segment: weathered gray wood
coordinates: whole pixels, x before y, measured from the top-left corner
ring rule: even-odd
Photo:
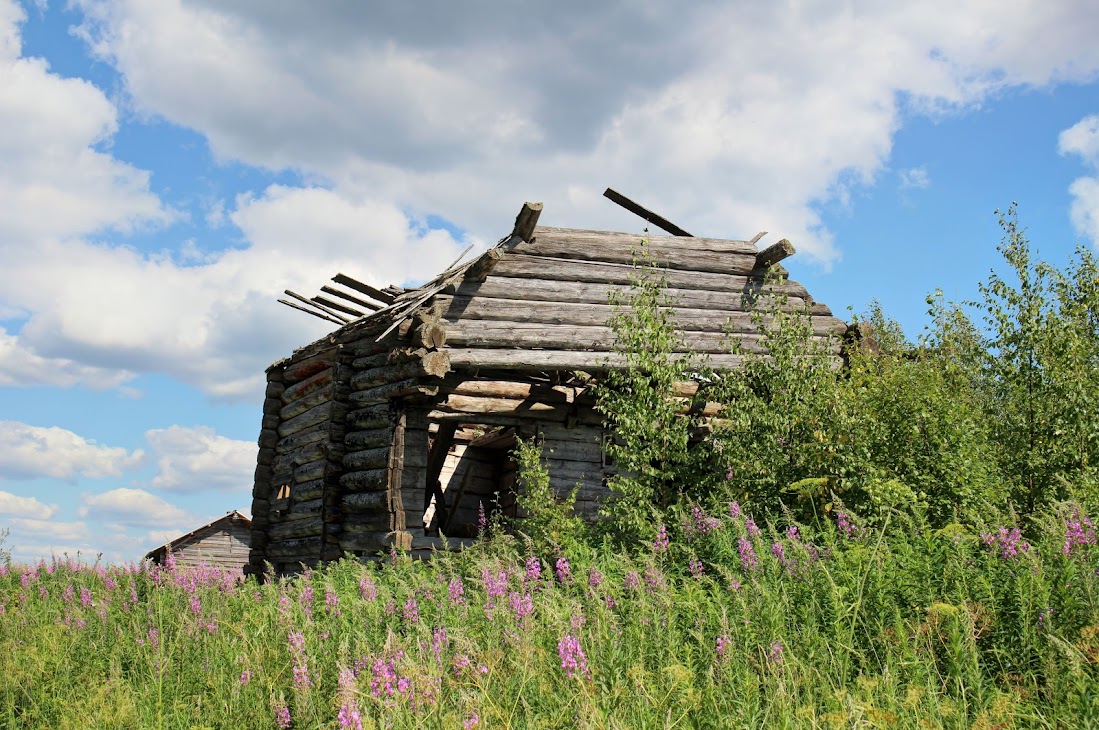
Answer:
[[[322,403],[299,415],[279,425],[278,432],[280,436],[286,437],[300,432],[346,410],[346,406],[330,402]]]
[[[644,207],[609,187],[604,191],[604,196],[646,221],[655,225],[673,236],[688,237],[694,237],[690,233],[658,214]]]
[[[388,468],[383,468],[349,472],[344,474],[340,478],[340,483],[346,490],[358,492],[383,491],[387,489],[388,479]]]
[[[381,385],[351,393],[348,399],[353,407],[363,407],[373,404],[385,403],[393,399],[403,397],[428,397],[436,395],[439,390],[438,386],[425,384],[419,377]]]
[[[372,492],[359,492],[342,495],[341,504],[346,513],[365,513],[384,512],[388,514],[390,510],[390,504],[389,495],[384,491],[376,491]]]
[[[628,285],[642,272],[630,263],[593,262],[511,253],[507,253],[495,267],[493,277],[500,276],[549,280]],[[658,268],[654,273],[666,280],[666,286],[675,289],[696,289],[746,294],[755,291],[770,291],[808,299],[808,293],[802,285],[788,280],[781,283],[767,284],[764,280],[765,272],[761,271],[757,276],[730,275],[707,272]]]
[[[323,306],[330,310],[335,310],[349,315],[354,318],[363,316],[366,313],[360,309],[354,308],[319,295],[309,298],[314,302]]]
[[[533,302],[558,302],[584,304],[609,304],[611,295],[626,298],[633,292],[628,284],[591,283],[545,279],[493,276],[482,282],[467,280],[454,293],[460,297],[475,297]],[[798,310],[805,306],[805,299],[785,294],[772,295],[767,292],[741,292],[667,288],[663,291],[669,298],[672,308],[730,311],[748,311],[755,309],[766,311],[780,303],[779,296],[785,297],[784,310]]]
[[[539,226],[534,231],[534,243],[552,244],[557,245],[572,244],[594,248],[601,248],[607,251],[622,251],[628,254],[639,247],[640,242],[644,239],[648,241],[648,247],[652,250],[660,250],[750,255],[754,257],[756,253],[756,246],[748,241],[720,239],[686,236],[644,234]]]
[[[293,480],[294,484],[301,484],[319,478],[323,478],[328,467],[328,459],[324,459],[300,465],[293,471]]]
[[[388,446],[392,438],[392,428],[383,428],[377,429],[351,432],[346,435],[344,442],[349,449],[358,450],[376,448],[383,446]]]
[[[350,452],[343,457],[343,466],[350,471],[356,471],[372,469],[379,469],[388,464],[390,450],[388,445],[382,447]]]
[[[393,543],[392,531],[377,531],[375,532],[349,532],[341,535],[339,543],[341,548],[346,551],[366,551],[371,552],[388,551]]]
[[[328,424],[323,421],[320,421],[311,428],[305,429],[286,437],[280,439],[276,446],[276,453],[282,454],[291,452],[303,446],[313,443],[326,440],[328,436]]]
[[[516,218],[513,228],[512,235],[524,241],[530,241],[536,228],[537,223],[543,208],[543,204],[539,202],[526,202],[521,209]]]
[[[257,440],[257,445],[261,448],[275,448],[278,442],[278,435],[276,430],[272,429],[262,429]]]
[[[394,300],[393,296],[373,287],[341,273],[339,273],[331,278],[336,283],[342,285],[366,295],[386,305],[391,304]]]
[[[315,300],[317,298],[311,299],[307,298],[287,288],[284,293],[308,306],[314,307],[330,317],[334,318],[345,324],[351,321],[351,319],[337,311]]]
[[[352,390],[362,390],[380,385],[410,378],[427,376],[440,377],[446,374],[450,368],[448,355],[444,352],[426,352],[419,358],[402,363],[383,366],[361,371],[353,375],[350,382]]]
[[[285,422],[325,402],[332,400],[334,395],[330,387],[314,391],[309,394],[290,403],[282,408],[280,412],[280,418]]]
[[[339,325],[343,324],[343,321],[334,317],[315,310],[304,307],[284,299],[278,297],[277,302],[285,305],[294,309],[308,314],[334,324]]]
[[[311,376],[284,389],[280,396],[283,404],[288,404],[327,386],[330,386],[333,380],[334,370],[330,365]]]
[[[503,253],[499,248],[494,248],[487,251],[478,258],[466,271],[465,276],[466,280],[479,281],[484,281],[503,257]]]
[[[453,367],[488,368],[537,371],[576,371],[597,372],[608,369],[625,367],[627,363],[624,357],[616,353],[599,353],[553,350],[520,350],[465,348],[457,348],[449,350]],[[708,365],[716,369],[735,369],[742,366],[744,358],[736,355],[713,354],[707,357]]]
[[[343,534],[385,531],[387,532],[398,529],[398,523],[404,523],[404,515],[389,511],[383,507],[371,512],[364,512],[346,515],[343,522]]]
[[[322,477],[312,480],[303,482],[292,486],[292,495],[295,500],[309,501],[321,498],[324,491],[325,479]]]
[[[588,389],[581,386],[552,386],[548,384],[525,381],[475,380],[461,378],[453,381],[444,381],[441,389],[449,393],[520,400],[533,399],[547,403],[570,403],[584,396]]]
[[[615,349],[616,337],[612,329],[605,327],[563,325],[534,323],[477,321],[464,321],[453,324],[452,340],[455,347],[476,348],[536,348],[542,350],[585,350],[593,352],[610,352]],[[702,353],[729,353],[732,348],[732,338],[719,330],[715,331],[683,331],[678,334],[682,340],[680,350]],[[733,336],[744,352],[764,353],[765,349],[758,334],[738,333]]]
[[[446,316],[450,322],[447,326],[449,342],[452,347],[458,347],[470,328],[481,327],[484,320],[490,321],[558,325],[605,326],[619,309],[609,304],[558,302],[533,304],[527,301],[504,299],[489,299],[478,297],[440,297],[447,305]],[[760,316],[762,326],[770,327],[774,320],[773,315],[755,315],[741,311],[715,311],[711,309],[680,309],[673,310],[671,318],[677,329],[686,331],[752,333],[759,330],[753,316]],[[846,329],[847,324],[835,317],[810,317],[814,334],[842,334]]]
[[[427,322],[414,327],[407,336],[413,346],[433,349],[443,347],[446,343],[446,329],[437,322]]]
[[[322,507],[322,501],[318,499],[305,501],[296,502],[283,512],[280,518],[277,520],[272,519],[272,523],[290,520],[302,519],[309,517],[320,515]],[[274,501],[271,508],[275,507]]]
[[[318,516],[270,525],[267,530],[270,541],[280,541],[292,538],[300,538],[320,535],[322,531],[322,521],[319,515]]]
[[[337,352],[334,346],[329,345],[328,349],[311,356],[300,358],[296,355],[285,367],[283,374],[284,383],[288,386],[308,378],[332,366],[336,362]]]
[[[382,404],[349,411],[346,415],[347,425],[358,430],[368,430],[392,425],[393,417],[388,404]]]
[[[360,371],[368,370],[385,366],[396,366],[403,362],[414,359],[419,359],[428,353],[428,349],[420,348],[396,347],[390,349],[385,349],[368,356],[354,358],[351,364],[354,369]]]
[[[756,257],[756,263],[757,267],[764,268],[770,267],[777,263],[794,254],[796,251],[793,245],[786,239],[782,239],[759,252]]]
[[[307,558],[311,560],[316,560],[321,546],[321,537],[308,537],[276,541],[272,541],[267,547],[267,554],[272,557],[287,559],[293,557]]]
[[[369,302],[360,298],[328,286],[322,286],[321,291],[338,297],[351,302],[363,308],[368,311],[376,311],[381,309],[381,305],[373,302]]]

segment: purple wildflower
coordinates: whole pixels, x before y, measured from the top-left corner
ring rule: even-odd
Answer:
[[[471,730],[479,724],[479,717],[478,713],[474,712],[463,722],[463,730]]]
[[[772,544],[771,551],[772,555],[784,566],[788,566],[788,562],[785,553],[784,547],[780,542],[775,542]]]
[[[696,579],[701,579],[705,572],[702,562],[696,558],[692,558],[689,562],[689,569],[692,575]]]
[[[768,660],[777,665],[782,663],[784,648],[780,640],[776,640],[771,643],[768,655]]]
[[[837,527],[842,535],[847,539],[852,539],[858,536],[861,530],[851,519],[848,513],[841,511],[836,512],[837,523]]]
[[[653,544],[653,552],[658,554],[666,552],[669,546],[669,541],[665,524],[661,523],[658,530],[656,537]]]
[[[759,537],[762,533],[752,518],[749,517],[745,519],[745,527],[749,536],[753,538]]]
[[[359,707],[355,697],[355,675],[353,671],[345,668],[339,672],[338,681],[338,694],[340,702],[340,708],[337,717],[340,727],[355,730],[362,730],[363,726]]]
[[[247,686],[251,681],[254,675],[250,670],[245,670],[241,673],[239,681],[242,686]]]
[[[287,730],[291,725],[291,716],[289,708],[285,703],[281,703],[276,707],[275,716],[275,720],[277,727],[281,730]]]
[[[718,656],[724,658],[731,647],[731,638],[727,635],[722,635],[717,638],[716,643],[716,652]]]
[[[604,575],[597,568],[593,567],[589,571],[588,585],[593,588],[600,586],[604,581]]]
[[[640,575],[635,571],[628,571],[625,576],[624,581],[624,588],[628,590],[637,590],[640,586]]]
[[[70,582],[62,592],[62,598],[64,602],[68,603],[73,601],[75,597],[75,593],[73,585]]]
[[[1096,537],[1092,522],[1086,515],[1082,515],[1078,508],[1073,511],[1072,517],[1065,519],[1065,538],[1061,553],[1067,556],[1072,554],[1077,547],[1082,548],[1088,545],[1096,545]]]
[[[566,583],[570,581],[571,577],[571,570],[568,560],[562,556],[557,559],[555,566],[555,570],[558,581],[562,583]]]
[[[751,541],[745,537],[740,537],[738,543],[738,547],[742,568],[746,571],[755,571],[758,567],[758,559]]]
[[[590,678],[590,671],[587,665],[587,659],[578,639],[567,633],[560,641],[558,645],[558,652],[562,667],[567,678],[571,678],[577,675]]]
[[[85,587],[80,588],[80,596],[81,604],[84,608],[88,608],[94,606],[94,604],[91,591]]]
[[[411,624],[418,623],[420,617],[419,616],[418,603],[414,597],[409,597],[406,601],[402,610],[402,613],[404,620]]]
[[[517,622],[522,625],[523,619],[533,613],[533,601],[530,593],[511,592],[509,595],[509,604],[512,611],[515,615]]]
[[[449,581],[448,586],[448,593],[451,603],[455,605],[461,605],[465,603],[463,581],[459,576]]]
[[[542,571],[542,564],[540,559],[535,556],[529,556],[525,562],[525,580],[531,582],[536,582],[541,579]]]
[[[368,577],[364,577],[359,584],[360,597],[365,601],[372,602],[377,598],[377,589],[372,580]]]
[[[1020,554],[1028,551],[1030,546],[1028,542],[1022,539],[1019,528],[1000,527],[995,533],[982,533],[980,537],[983,544],[993,552],[999,552],[1001,557],[1005,560],[1018,560]]]
[[[478,506],[478,531],[482,533],[487,532],[489,526],[484,504],[483,502],[479,501]]]
[[[311,618],[313,614],[313,606],[315,599],[313,588],[311,585],[306,585],[303,589],[300,595],[299,600],[307,616]]]
[[[721,528],[722,524],[720,520],[705,513],[699,505],[693,505],[691,511],[691,522],[685,526],[685,532],[689,540],[695,535],[707,535]]]
[[[734,502],[729,503],[729,513],[731,518],[735,520],[741,518],[742,512],[740,505],[737,501],[732,501]]]
[[[193,614],[197,615],[201,613],[201,601],[198,596],[193,596],[189,603],[189,609]]]

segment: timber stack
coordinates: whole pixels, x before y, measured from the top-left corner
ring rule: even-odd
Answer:
[[[325,286],[321,290],[344,301],[286,293],[298,301],[283,303],[340,325],[337,330],[269,367],[252,506],[252,541],[248,572],[286,574],[349,554],[366,557],[395,549],[421,551],[470,541],[477,533],[479,521],[496,510],[515,515],[515,466],[510,454],[517,438],[539,436],[554,488],[564,494],[578,487],[577,512],[592,520],[608,495],[607,478],[615,473],[604,448],[607,437],[589,386],[601,373],[625,364],[615,349],[612,297],[629,295],[641,239],[638,235],[537,226],[542,205],[530,202],[522,207],[511,233],[486,252],[416,288],[375,288],[340,273],[332,279],[352,292]],[[683,351],[703,353],[714,368],[738,368],[743,355],[730,353],[734,341],[741,353],[761,351],[754,309],[773,307],[809,314],[813,335],[838,359],[847,325],[786,276],[779,263],[794,251],[785,239],[758,251],[756,242],[698,238],[668,224],[678,235],[649,237],[645,252],[665,281]],[[697,383],[680,386],[685,408],[711,410],[696,401]]]

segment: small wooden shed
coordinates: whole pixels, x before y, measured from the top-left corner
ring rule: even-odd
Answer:
[[[195,567],[202,565],[231,570],[243,570],[249,560],[252,534],[252,521],[243,514],[234,510],[215,520],[199,527],[147,553],[145,558],[163,566],[169,551],[174,555],[178,567]]]
[[[421,287],[376,289],[340,273],[333,281],[355,292],[323,287],[329,297],[306,298],[287,291],[299,303],[283,302],[333,321],[339,329],[269,367],[254,491],[250,572],[261,572],[269,562],[280,574],[352,553],[367,556],[390,548],[425,549],[437,544],[439,532],[456,539],[475,536],[479,510],[514,512],[514,465],[508,457],[517,437],[540,434],[554,487],[565,492],[579,485],[577,511],[594,517],[613,471],[604,454],[604,430],[589,389],[591,378],[624,362],[615,352],[609,295],[628,292],[642,235],[537,226],[541,204],[524,205],[510,234],[474,260],[450,268]],[[759,350],[758,335],[748,310],[763,298],[783,294],[788,308],[809,309],[814,336],[830,343],[848,327],[793,280],[768,285],[765,276],[794,250],[786,240],[757,251],[757,242],[696,238],[668,224],[678,235],[649,237],[647,248],[666,280],[678,328],[688,349],[707,353],[712,367],[736,368],[741,358],[730,353],[729,338],[739,339],[744,350]]]

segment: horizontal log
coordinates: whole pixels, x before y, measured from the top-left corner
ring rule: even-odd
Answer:
[[[343,533],[340,538],[339,544],[341,549],[345,551],[362,551],[373,552],[388,551],[393,543],[392,531],[387,531]]]
[[[652,238],[646,250],[655,265],[662,268],[739,275],[751,275],[760,273],[756,265],[754,246],[743,252],[705,250],[701,248],[691,249],[678,245],[680,241],[705,241],[709,239],[687,239],[676,237],[672,244],[662,243]],[[631,264],[638,260],[639,247],[624,240],[616,245],[607,245],[600,241],[584,240],[574,236],[549,236],[539,232],[531,243],[520,243],[511,250],[515,253],[576,260]],[[633,239],[639,243],[640,236]]]
[[[266,554],[271,557],[286,559],[292,557],[299,557],[312,556],[308,559],[315,560],[320,550],[322,542],[320,537],[308,537],[276,541],[272,541],[267,547]]]
[[[383,427],[392,426],[393,418],[388,404],[381,404],[364,408],[352,410],[347,413],[346,419],[348,426],[357,430],[368,430]]]
[[[390,508],[389,501],[389,495],[384,490],[375,492],[362,492],[344,495],[341,499],[341,507],[347,513],[361,513],[388,512]]]
[[[379,491],[387,489],[389,472],[388,468],[372,469],[348,472],[340,476],[340,484],[349,491],[364,492]]]
[[[303,397],[284,406],[280,412],[280,418],[285,422],[323,403],[333,400],[333,392],[331,387],[326,388],[314,391]]]
[[[436,395],[439,390],[438,386],[425,384],[421,378],[412,378],[405,380],[389,383],[362,390],[352,392],[349,397],[349,401],[352,407],[362,407],[374,404],[382,404],[396,398],[407,397],[428,397]]]
[[[793,245],[787,239],[783,239],[758,252],[756,259],[756,264],[760,267],[770,267],[777,263],[794,254],[796,251]]]
[[[307,518],[270,525],[266,531],[270,541],[280,541],[295,538],[309,537],[321,535],[323,525],[321,516]]]
[[[591,283],[494,276],[481,283],[466,280],[455,292],[456,296],[528,301],[600,304],[610,304],[612,296],[625,299],[635,291],[629,284]],[[780,305],[783,310],[801,310],[807,302],[801,297],[757,291],[739,292],[665,288],[663,293],[668,297],[671,306],[678,309],[697,309],[731,311],[767,310]]]
[[[617,340],[614,331],[606,327],[506,322],[469,321],[452,324],[452,341],[456,347],[477,348],[519,348],[587,351],[594,353],[614,351]],[[702,353],[729,353],[735,340],[745,352],[763,352],[760,336],[755,334],[738,334],[730,336],[720,331],[712,332],[680,331],[681,350]]]
[[[329,366],[306,379],[288,387],[283,390],[280,397],[283,404],[288,404],[310,394],[315,391],[331,385],[333,381],[334,367]]]
[[[278,427],[279,436],[286,437],[298,433],[321,422],[328,421],[335,414],[339,413],[342,406],[329,401],[318,405],[303,413],[281,423]]]
[[[317,479],[323,478],[329,466],[328,459],[322,459],[299,466],[293,470],[293,484],[300,484]]]
[[[628,285],[638,276],[640,270],[629,264],[566,260],[540,256],[530,256],[507,253],[496,266],[490,279],[501,276],[539,279],[565,282],[574,281],[579,282]],[[770,292],[808,299],[808,293],[802,285],[788,280],[780,283],[767,284],[762,274],[754,277],[657,268],[653,273],[665,279],[666,287],[677,289],[695,289],[742,294],[757,292]]]
[[[311,427],[280,439],[276,446],[276,453],[281,454],[289,453],[308,445],[327,440],[330,433],[329,423],[325,421],[319,421]]]
[[[441,299],[448,306],[444,313],[448,320],[448,341],[452,347],[458,347],[470,328],[486,320],[525,323],[589,326],[607,326],[613,317],[624,309],[608,304],[557,302],[538,305],[518,299],[491,299],[454,297]],[[671,319],[677,329],[685,331],[756,333],[760,327],[770,328],[776,320],[770,315],[755,316],[749,312],[707,309],[681,309],[671,312]],[[829,334],[842,335],[848,326],[843,321],[829,316],[812,316],[810,322],[814,334]]]
[[[345,516],[343,520],[343,534],[384,531],[388,532],[397,529],[399,524],[403,524],[404,515],[388,511],[384,507],[373,511],[360,514],[350,514]]]
[[[405,348],[388,349],[368,356],[354,358],[351,363],[352,367],[357,370],[367,370],[389,365],[396,365],[409,360],[420,359],[429,352],[424,348]]]
[[[602,422],[600,415],[590,409],[581,409],[575,414],[563,408],[550,411],[488,412],[473,412],[442,410],[436,408],[428,412],[429,418],[436,421],[456,421],[491,426],[524,426],[533,421],[565,423],[574,422],[586,425],[597,425]]]
[[[276,429],[280,424],[280,419],[277,412],[267,413],[265,412],[261,420],[261,429]]]
[[[376,429],[360,431],[354,431],[347,434],[344,440],[346,447],[353,450],[359,450],[387,446],[391,443],[393,436],[393,429],[384,427]]]
[[[371,469],[379,469],[388,466],[390,450],[388,446],[355,451],[347,453],[342,459],[345,469],[357,471]]]
[[[261,448],[275,448],[278,442],[278,435],[276,430],[272,429],[262,429],[257,440],[257,445]]]
[[[522,350],[467,348],[456,348],[448,350],[454,367],[485,368],[537,371],[580,371],[596,372],[608,369],[625,367],[628,363],[624,355],[615,353],[551,350]],[[708,359],[709,366],[719,369],[734,369],[742,366],[744,357],[734,355],[711,355]]]
[[[330,346],[325,350],[314,355],[299,359],[296,355],[285,367],[283,374],[283,381],[288,387],[315,375],[335,364],[337,357],[337,347]]]
[[[654,252],[663,250],[706,253],[738,254],[756,256],[756,245],[747,241],[706,238],[690,236],[640,235],[632,233],[564,228],[542,226],[535,229],[533,242],[548,245],[572,245],[600,249],[610,252],[630,254],[639,247],[643,238],[647,241],[647,247]]]
[[[291,489],[292,496],[296,500],[311,501],[316,499],[320,499],[323,495],[325,486],[325,479],[324,477],[312,480],[293,485]]]
[[[360,371],[353,375],[350,381],[352,390],[358,391],[398,381],[425,376],[441,377],[450,371],[449,357],[445,352],[425,352],[421,357],[401,363],[388,365]]]
[[[482,380],[457,379],[453,381],[444,381],[442,391],[456,394],[522,400],[533,398],[545,403],[570,403],[587,393],[587,388],[570,386],[551,386],[547,384],[518,381]]]
[[[296,501],[283,511],[278,520],[272,520],[272,524],[284,521],[301,519],[321,514],[323,505],[321,499],[314,499],[305,501]],[[273,502],[272,507],[276,506],[277,502]]]

